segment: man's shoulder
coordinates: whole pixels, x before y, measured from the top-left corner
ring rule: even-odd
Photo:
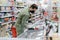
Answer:
[[[29,14],[28,9],[29,8],[25,8],[23,9],[22,9],[20,13],[23,14],[27,14],[28,15]]]
[[[25,7],[27,8],[23,8],[21,11],[23,12],[28,11],[29,8]]]

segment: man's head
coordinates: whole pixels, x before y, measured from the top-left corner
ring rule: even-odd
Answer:
[[[29,12],[34,13],[38,8],[39,7],[35,4],[32,4],[29,9]]]

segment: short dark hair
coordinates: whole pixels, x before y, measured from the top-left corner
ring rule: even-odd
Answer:
[[[33,9],[35,8],[38,9],[38,6],[35,4],[33,4],[29,7]]]

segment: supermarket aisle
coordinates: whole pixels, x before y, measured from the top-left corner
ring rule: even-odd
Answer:
[[[59,16],[59,18],[60,18],[60,6],[59,7],[57,7],[58,2],[57,3],[51,3],[51,1],[53,1],[53,0],[49,0],[49,1],[45,2],[46,0],[44,2],[42,2],[42,0],[38,0],[38,1],[35,0],[32,1],[32,0],[29,0],[28,1],[26,0],[26,1],[24,0],[23,1],[21,0],[21,2],[18,1],[17,4],[15,4],[16,0],[2,0],[0,1],[0,37],[9,37],[12,38],[12,34],[15,34],[11,31],[11,27],[15,27],[15,24],[18,17],[17,17],[21,10],[21,9],[24,9],[26,6],[31,5],[32,3],[36,3],[40,7],[41,6],[41,9],[39,10],[40,13],[42,13],[42,16],[43,16],[43,13],[41,12],[40,11],[42,11],[42,9],[44,8],[46,12],[45,12],[45,15],[48,11],[50,12],[48,14],[50,13],[51,14],[51,13],[58,12],[58,16]],[[23,37],[21,38],[40,39],[40,40],[43,40],[44,39],[43,36],[44,36],[44,33],[43,30],[38,30],[37,32],[36,30],[30,31],[28,30],[21,35],[21,34],[19,38]],[[51,15],[50,16],[48,15],[49,17],[46,16],[46,17],[44,16],[44,18],[43,17],[41,17],[41,14],[37,14],[38,13],[31,15],[33,17],[34,17],[33,20],[32,20],[33,24],[30,25],[30,24],[27,25],[27,27],[31,28],[32,27],[32,28],[35,28],[38,29],[40,27],[41,29],[44,28],[42,26],[40,27],[40,25],[44,24],[45,25],[44,22],[40,22],[40,23],[42,23],[42,24],[39,24],[39,20],[41,20],[39,18],[40,18],[43,20],[47,17],[48,18],[50,19]],[[50,37],[51,35],[55,35],[53,36],[53,40],[56,40],[55,38],[56,38],[56,36],[58,35],[58,37],[60,36],[60,22],[59,22],[58,33],[56,33],[54,32],[54,34],[50,33]],[[56,28],[54,28],[54,30],[51,30],[51,32],[55,30],[56,31]],[[55,23],[52,23],[53,25],[55,25]],[[29,4],[25,4],[25,2]],[[57,40],[60,40],[60,39],[57,39]],[[39,3],[37,3],[39,1]],[[36,21],[34,21],[35,19]],[[18,29],[20,29],[19,27]],[[16,6],[16,5],[18,5]],[[52,8],[50,9],[50,8]],[[57,10],[57,9],[59,9]],[[13,31],[15,31],[13,30]],[[25,2],[24,1],[25,1]],[[30,2],[31,1],[31,2]],[[30,2],[30,3],[29,2]],[[40,2],[41,2],[41,3]],[[43,4],[42,4],[43,3]],[[41,5],[42,5],[42,6]],[[47,10],[48,9],[48,10]],[[26,11],[26,10],[25,11]],[[17,12],[16,11],[17,11]],[[19,12],[18,12],[19,11]],[[32,19],[32,18],[31,18]],[[42,18],[43,18],[43,19]],[[60,20],[60,19],[59,19]],[[38,22],[37,22],[38,21]],[[35,22],[36,22],[36,23]],[[39,25],[38,24],[39,24]],[[38,26],[37,25],[38,25]],[[54,27],[55,27],[55,26]],[[16,28],[15,28],[16,29]],[[20,31],[19,31],[20,32]]]

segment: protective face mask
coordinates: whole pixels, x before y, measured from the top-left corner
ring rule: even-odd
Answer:
[[[29,12],[34,13],[36,11],[31,11]]]

